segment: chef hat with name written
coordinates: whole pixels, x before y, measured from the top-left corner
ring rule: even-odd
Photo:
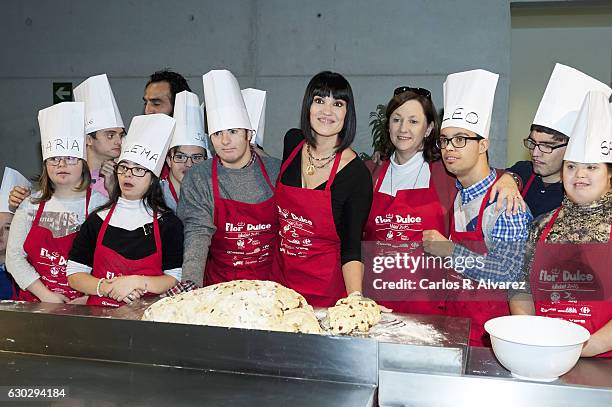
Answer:
[[[31,188],[31,182],[25,178],[22,174],[15,170],[9,167],[5,167],[5,168],[0,189],[0,212],[12,213],[9,209],[8,205],[9,195],[12,189],[17,186],[26,187]]]
[[[183,91],[176,94],[173,117],[176,121],[176,125],[171,143],[170,148],[177,146],[184,145],[205,147],[206,135],[204,129],[203,109],[201,109],[198,96],[194,93],[187,91]]]
[[[126,137],[122,144],[122,152],[118,161],[128,160],[136,163],[146,168],[159,177],[162,169],[176,123],[175,119],[165,114],[136,115],[132,120]]]
[[[481,69],[449,74],[443,86],[444,94],[444,116],[442,121],[441,128],[456,127],[465,129],[474,132],[484,138],[488,138],[489,134],[495,93],[499,75]]]
[[[250,120],[250,122],[255,131],[255,137],[251,138],[251,143],[263,147],[264,138],[265,122],[266,96],[266,91],[250,88],[241,90]]]
[[[41,143],[43,160],[53,157],[63,156],[67,156],[86,159],[84,123],[84,104],[81,102],[62,102],[39,111],[38,118],[41,136]]]
[[[603,83],[573,68],[557,63],[554,68],[539,106],[532,124],[547,127],[568,136],[573,128],[579,111],[587,93],[592,90],[597,91],[601,91],[609,97],[612,93],[612,89]]]
[[[596,91],[592,91],[587,93],[580,109],[574,126],[569,135],[570,139],[564,156],[564,160],[582,163],[612,163],[612,106],[609,102],[609,97],[604,92]]]
[[[248,112],[237,80],[231,72],[226,70],[212,70],[203,76],[204,96],[205,100],[208,130],[211,135],[219,131],[231,129],[241,129],[254,130],[251,124]]]
[[[85,132],[88,134],[100,130],[112,128],[125,128],[113,93],[106,74],[105,74],[90,77],[74,89],[74,97],[76,102],[85,102]]]

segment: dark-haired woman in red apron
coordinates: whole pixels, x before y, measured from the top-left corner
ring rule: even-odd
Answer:
[[[361,258],[361,240],[364,224],[371,205],[372,183],[366,167],[349,147],[355,136],[355,111],[352,91],[349,84],[343,76],[333,72],[322,72],[314,77],[308,85],[302,108],[302,125],[300,130],[290,130],[285,137],[284,160],[275,193],[279,224],[279,248],[274,259],[273,278],[280,283],[301,293],[312,306],[332,306],[339,298],[362,291],[363,265]]]

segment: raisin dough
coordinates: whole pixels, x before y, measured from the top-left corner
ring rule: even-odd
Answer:
[[[314,313],[313,309],[300,294],[279,284],[269,281],[247,280],[237,280],[209,286],[163,299],[151,305],[144,313],[142,320],[202,325],[206,325],[291,332],[314,333],[318,334],[322,332]]]
[[[368,333],[370,328],[379,322],[381,318],[381,309],[374,301],[360,296],[349,296],[338,300],[335,306],[328,309],[329,324],[333,334]]]

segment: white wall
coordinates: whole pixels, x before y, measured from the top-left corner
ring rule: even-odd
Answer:
[[[387,102],[396,86],[405,84],[430,88],[437,107],[442,105],[442,83],[447,73],[476,68],[484,68],[500,74],[493,121],[491,157],[493,164],[502,165],[506,162],[507,109],[510,66],[510,12],[507,0],[391,0],[374,2],[365,0],[310,1],[288,0],[185,0],[181,1],[65,0],[7,0],[0,4],[0,35],[4,39],[0,69],[0,90],[6,99],[0,111],[0,161],[30,175],[39,169],[37,110],[52,104],[52,81],[72,81],[75,86],[88,76],[106,72],[109,76],[125,122],[129,123],[132,116],[141,112],[141,99],[146,77],[158,68],[171,67],[188,78],[194,91],[202,97],[201,75],[211,69],[226,68],[234,71],[243,87],[254,86],[268,91],[265,149],[278,157],[282,151],[282,138],[287,128],[298,125],[300,104],[306,84],[312,75],[324,69],[339,71],[347,76],[355,92],[358,117],[358,133],[354,148],[358,151],[371,152],[369,113],[379,104]]]

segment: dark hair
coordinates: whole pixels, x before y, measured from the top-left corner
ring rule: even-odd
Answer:
[[[164,213],[172,211],[167,205],[164,199],[162,190],[159,178],[149,171],[151,175],[151,182],[147,191],[142,198],[142,201],[147,211],[151,210],[158,213]],[[112,190],[109,193],[109,201],[94,211],[96,213],[110,208],[117,203],[121,193],[117,173],[115,169],[113,175],[114,181]]]
[[[389,129],[389,122],[391,114],[409,100],[414,100],[418,101],[423,109],[428,125],[433,123],[433,127],[431,133],[424,139],[423,154],[425,161],[429,162],[438,161],[441,157],[441,152],[436,142],[439,137],[439,117],[431,99],[422,95],[410,91],[406,91],[397,95],[393,96],[387,105],[386,112],[385,131],[382,137],[381,146],[381,156],[386,159],[390,157],[396,148],[391,141]]]
[[[171,100],[172,106],[174,106],[176,94],[186,90],[187,91],[191,92],[191,89],[188,84],[186,79],[180,74],[172,71],[167,68],[162,70],[154,72],[150,77],[148,81],[145,86],[145,90],[151,83],[163,82],[167,82],[170,86],[171,96]]]
[[[559,142],[565,143],[569,141],[569,136],[568,136],[563,133],[545,126],[538,125],[536,124],[532,124],[530,128],[530,132],[534,131],[539,132],[545,133],[551,136],[552,136],[553,140]]]
[[[344,121],[343,127],[339,134],[340,142],[335,151],[341,151],[349,147],[352,143],[355,137],[356,129],[356,116],[353,93],[349,82],[341,74],[329,71],[323,71],[314,76],[310,81],[306,89],[303,100],[301,112],[301,123],[300,127],[307,142],[312,145],[316,145],[316,140],[313,134],[310,119],[310,109],[314,99],[317,96],[324,97],[333,96],[333,98],[342,100],[346,102],[347,112]]]
[[[39,191],[41,192],[41,196],[37,198],[32,198],[31,201],[33,204],[37,204],[41,202],[50,200],[55,191],[55,187],[48,174],[46,166],[46,162],[44,162],[42,168],[42,172],[37,181]],[[91,181],[91,176],[89,168],[86,161],[82,159],[78,159],[82,162],[81,182],[74,189],[75,191],[80,192],[84,191],[89,188]]]

